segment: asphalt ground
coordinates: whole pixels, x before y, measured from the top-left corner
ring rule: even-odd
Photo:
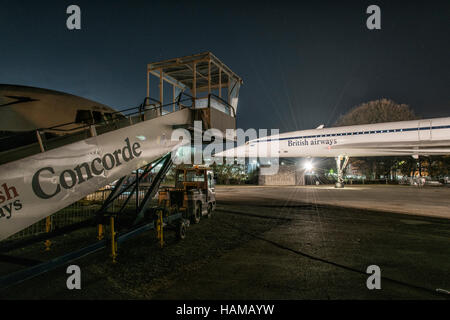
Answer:
[[[423,187],[403,185],[368,185],[346,185],[345,188],[336,188],[332,185],[306,186],[259,186],[233,187],[219,187],[220,193],[220,197],[224,200],[240,200],[239,194],[243,189],[245,194],[243,199],[244,203],[249,200],[262,201],[272,200],[273,201],[280,201],[321,204],[351,208],[365,209],[414,215],[448,218],[450,219],[450,186],[429,186]]]
[[[450,291],[450,219],[379,211],[371,209],[348,208],[319,203],[319,195],[311,190],[308,198],[302,197],[298,187],[217,187],[218,208],[211,219],[203,218],[200,224],[189,226],[186,239],[178,241],[173,233],[167,231],[166,246],[160,249],[153,230],[126,242],[119,247],[118,263],[113,264],[106,249],[73,262],[82,268],[82,290],[68,290],[66,286],[66,267],[62,267],[0,292],[1,299],[246,299],[448,299],[450,295],[438,294],[435,289]],[[42,242],[10,253],[15,256],[46,260],[95,241],[96,229],[88,228],[54,239],[51,251],[45,252]],[[369,265],[378,265],[381,271],[381,290],[369,290],[366,285],[367,277],[366,270]],[[18,266],[0,264],[1,275],[12,270]]]

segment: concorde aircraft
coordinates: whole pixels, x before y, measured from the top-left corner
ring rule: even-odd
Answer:
[[[100,103],[70,94],[52,90],[18,85],[0,84],[0,132],[3,134],[8,134],[35,130],[41,128],[48,128],[62,124],[71,123],[71,125],[64,126],[65,131],[81,125],[109,119],[118,115],[117,111],[110,107]]]
[[[343,172],[348,162],[349,157],[384,156],[401,156],[410,155],[417,159],[419,155],[450,155],[450,117],[440,118],[406,121],[325,128],[321,125],[315,129],[283,133],[276,136],[270,136],[251,140],[242,145],[217,154],[216,156],[235,157],[280,157],[284,158],[309,157],[336,157],[338,176],[337,187],[343,187]]]

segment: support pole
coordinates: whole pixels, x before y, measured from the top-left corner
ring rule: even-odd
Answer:
[[[222,84],[222,80],[221,73],[222,75],[222,70],[219,66],[219,98],[221,98]]]
[[[148,69],[147,70],[147,97],[150,97],[150,83],[149,85],[150,77],[150,73]]]
[[[136,212],[138,212],[139,204],[139,171],[137,168],[136,173]]]
[[[51,230],[52,222],[51,220],[51,216],[47,216],[46,219],[46,233],[49,233]],[[51,243],[51,241],[47,239],[44,243],[45,245],[45,251],[50,251]]]
[[[208,95],[211,94],[211,61],[209,61],[208,64]]]
[[[104,233],[103,224],[98,224],[98,234],[97,238],[99,241],[103,239],[104,237]]]
[[[175,112],[175,104],[176,100],[175,91],[175,85],[172,85],[173,97],[173,102],[172,100],[173,106],[173,112]]]
[[[158,214],[157,227],[157,239],[161,240],[160,241],[160,247],[162,248],[164,244],[163,233],[163,210],[159,210]]]
[[[230,80],[230,76],[228,75],[227,90],[227,103],[230,104],[230,83],[231,85]]]
[[[160,79],[159,83],[160,95],[160,104],[161,102],[160,111],[160,115],[162,115],[162,105],[164,105],[163,98],[163,72],[161,68],[160,70]]]
[[[196,95],[196,79],[197,81],[196,74],[196,63],[194,63],[193,68],[193,86],[192,91],[194,99],[193,104],[194,109],[195,107]]]
[[[36,130],[36,134],[40,149],[41,152],[45,152],[45,150],[42,139],[41,135],[39,130]]]
[[[90,131],[91,137],[97,136],[96,128],[95,125],[90,125]]]
[[[114,218],[112,215],[110,218],[111,242],[111,251],[112,263],[116,263],[117,253],[117,244],[116,233],[114,227]]]

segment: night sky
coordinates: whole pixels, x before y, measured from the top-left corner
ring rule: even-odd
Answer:
[[[243,78],[238,113],[238,128],[279,128],[281,132],[311,128],[323,123],[331,126],[339,116],[360,103],[384,97],[408,104],[422,117],[450,116],[450,36],[450,1],[243,1],[89,1],[0,1],[0,83],[28,85],[68,92],[101,102],[119,109],[135,106],[142,102],[146,92],[146,64],[155,61],[207,51],[211,51],[234,71]],[[66,27],[66,7],[71,4],[80,5],[82,13],[82,31],[69,31]],[[366,27],[366,7],[374,3],[381,7],[382,30],[369,31]]]

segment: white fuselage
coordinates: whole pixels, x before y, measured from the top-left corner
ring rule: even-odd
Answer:
[[[220,155],[226,156],[249,157],[255,156],[262,157],[333,157],[342,156],[357,157],[362,156],[441,155],[450,154],[450,117],[431,119],[348,126],[306,130],[283,133],[278,136],[270,136],[249,141],[244,145],[224,152]]]
[[[82,123],[111,119],[112,115],[117,113],[117,111],[103,104],[77,96],[52,90],[25,86],[15,85],[0,84],[0,132],[17,132],[30,131],[43,128],[48,128],[59,125],[68,124],[58,128],[67,130],[79,127]],[[62,134],[62,130],[52,132]]]

